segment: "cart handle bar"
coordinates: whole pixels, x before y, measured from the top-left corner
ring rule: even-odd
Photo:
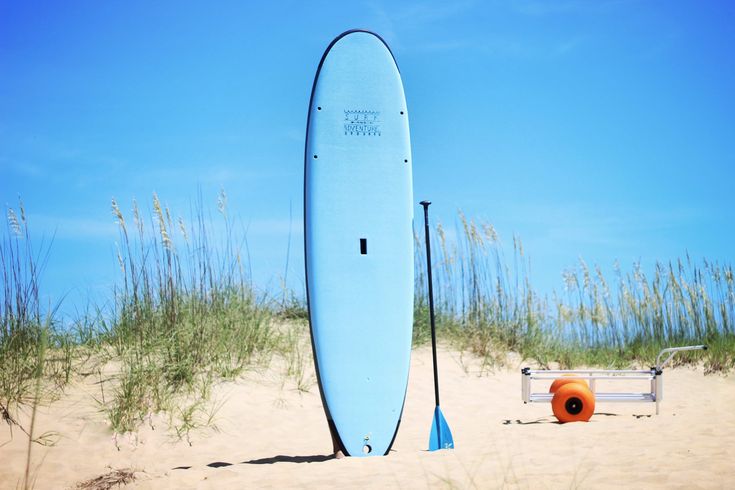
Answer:
[[[661,371],[666,364],[679,352],[695,350],[707,350],[707,345],[694,345],[692,346],[674,347],[662,349],[657,356],[656,361],[656,370]],[[664,354],[668,354],[669,354],[667,358],[661,363],[660,360]]]

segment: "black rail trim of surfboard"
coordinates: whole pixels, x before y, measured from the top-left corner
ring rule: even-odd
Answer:
[[[388,455],[394,443],[398,433],[400,427],[405,406],[406,399],[408,387],[408,381],[407,379],[406,387],[404,391],[403,404],[402,402],[401,410],[399,414],[399,418],[396,426],[395,431],[388,446],[384,455]],[[409,367],[409,376],[410,374],[410,365]]]
[[[394,55],[391,49],[387,43],[379,34],[367,29],[358,28],[345,31],[333,39],[326,49],[319,63],[314,81],[317,80],[324,61],[332,48],[337,42],[347,35],[360,32],[372,35],[379,39],[384,45],[391,55],[396,66],[400,73],[400,68]],[[312,98],[315,85],[315,84],[312,87]]]
[[[340,450],[346,455],[350,455],[341,439],[334,423],[325,398],[320,373],[314,340],[310,310],[310,302],[306,242],[306,174],[309,161],[307,154],[311,114],[313,106],[313,98],[316,86],[324,61],[334,45],[341,39],[350,34],[360,32],[370,34],[379,39],[390,53],[400,74],[400,68],[392,51],[384,39],[373,31],[358,28],[345,31],[333,39],[324,52],[321,58],[313,81],[307,115],[306,134],[304,149],[303,209],[304,245],[304,256],[307,309],[307,315],[309,323],[310,337],[318,387],[319,387],[320,396],[327,420],[330,432],[334,441],[338,444]],[[390,443],[384,455],[389,453],[396,438],[401,421],[405,400],[405,393],[401,410],[401,415]]]

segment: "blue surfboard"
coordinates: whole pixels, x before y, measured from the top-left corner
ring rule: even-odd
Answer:
[[[412,172],[408,117],[402,81],[394,57],[385,42],[377,34],[357,29],[343,33],[330,44],[320,62],[313,85],[309,109],[305,150],[304,222],[307,296],[312,343],[321,396],[332,435],[341,450],[349,456],[386,455],[391,448],[401,419],[407,385],[411,347],[413,315],[413,217]]]

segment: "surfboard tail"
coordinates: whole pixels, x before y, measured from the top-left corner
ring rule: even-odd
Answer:
[[[433,416],[433,420],[429,442],[429,451],[433,451],[441,449],[454,449],[454,444],[452,434],[450,429],[443,415],[439,406],[436,406]]]

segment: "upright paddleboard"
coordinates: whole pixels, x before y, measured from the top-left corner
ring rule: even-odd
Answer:
[[[330,44],[320,62],[313,85],[309,109],[305,150],[305,249],[307,294],[312,343],[320,390],[332,436],[343,451],[350,456],[385,455],[391,448],[401,419],[408,379],[413,319],[413,236],[412,172],[407,108],[400,73],[390,49],[378,35],[367,31],[355,30],[343,33]]]

